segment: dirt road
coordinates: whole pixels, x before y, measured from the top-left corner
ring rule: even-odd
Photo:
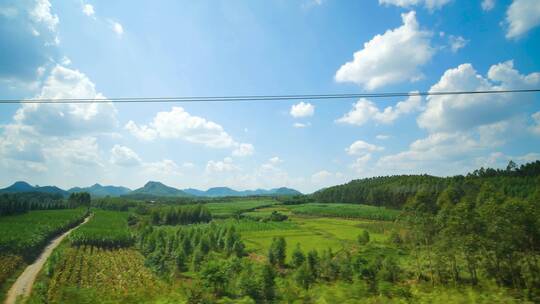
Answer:
[[[24,298],[28,297],[31,292],[33,284],[39,272],[52,252],[61,242],[68,235],[74,230],[87,222],[91,216],[88,216],[81,224],[65,232],[51,241],[36,260],[26,268],[9,290],[4,304],[15,304],[18,298],[22,296]]]

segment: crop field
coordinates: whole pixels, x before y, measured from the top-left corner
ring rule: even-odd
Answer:
[[[242,213],[242,215],[252,218],[262,218],[270,216],[274,211],[278,212],[287,216],[291,214],[291,210],[286,206],[278,205],[273,205],[275,206],[268,207],[258,208],[255,210]]]
[[[108,302],[137,303],[154,298],[164,291],[166,287],[149,269],[144,266],[144,258],[139,252],[133,249],[125,248],[112,250],[91,246],[81,246],[77,247],[68,247],[61,251],[60,257],[55,262],[49,273],[45,290],[36,290],[30,299],[37,303],[43,302],[52,303],[101,303]]]
[[[289,230],[297,228],[297,224],[291,221],[275,222],[270,222],[272,221],[265,222],[248,219],[243,219],[239,220],[233,219],[228,219],[226,220],[222,221],[228,225],[234,226],[237,231],[242,232],[252,232],[274,230]]]
[[[296,244],[300,244],[302,249],[306,252],[312,250],[322,251],[330,248],[334,251],[338,251],[345,245],[354,243],[358,236],[365,230],[357,226],[364,221],[358,220],[354,220],[322,217],[314,218],[297,217],[293,216],[289,221],[272,223],[271,229],[261,230],[246,230],[242,232],[242,237],[245,241],[248,249],[253,250],[259,254],[264,255],[266,254],[274,237],[283,236],[287,243],[287,255],[289,258],[295,248]],[[376,241],[382,241],[387,237],[383,234],[372,233],[371,238]],[[267,223],[261,223],[261,227]]]
[[[226,202],[212,203],[208,203],[204,205],[209,209],[213,216],[218,217],[224,217],[231,216],[256,209],[264,206],[268,206],[272,205],[276,203],[276,201],[271,199],[240,199],[237,201]]]
[[[18,215],[0,217],[0,254],[12,254],[33,257],[46,242],[52,237],[63,231],[65,231],[79,223],[86,215],[86,209],[66,209],[62,210],[40,210]]]
[[[96,210],[90,220],[90,221],[72,233],[69,237],[71,244],[75,246],[88,245],[109,248],[126,247],[131,245],[133,241],[131,234],[128,228],[127,220],[128,212]]]
[[[312,216],[338,217],[345,218],[358,218],[374,220],[383,220],[388,221],[396,219],[400,212],[400,211],[387,208],[356,204],[333,204],[311,203],[310,204],[296,205],[288,206],[294,214]]]

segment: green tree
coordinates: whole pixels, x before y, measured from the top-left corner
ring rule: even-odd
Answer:
[[[298,242],[292,254],[292,263],[295,268],[297,268],[301,266],[304,262],[306,258],[305,255],[302,250],[299,243]]]

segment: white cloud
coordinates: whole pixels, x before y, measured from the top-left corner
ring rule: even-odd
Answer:
[[[149,141],[153,140],[158,136],[158,132],[154,129],[148,126],[144,125],[143,125],[139,127],[136,123],[131,120],[130,120],[125,126],[124,128],[129,131],[132,135],[141,140]]]
[[[513,0],[512,4],[509,7],[506,12],[506,22],[508,26],[506,36],[506,38],[510,39],[514,39],[519,37],[523,35],[530,30],[540,24],[540,1],[536,0]]]
[[[163,159],[163,160],[156,162],[143,163],[143,167],[145,171],[151,174],[162,176],[181,175],[181,172],[179,167],[173,160],[167,159]]]
[[[101,99],[105,102],[86,104],[79,104],[43,103],[25,104],[18,109],[14,117],[16,123],[34,127],[39,133],[48,135],[65,136],[75,134],[109,132],[117,126],[117,111],[114,105],[106,100],[105,96],[96,91],[94,83],[84,74],[78,71],[64,67],[60,65],[56,65],[51,71],[42,88],[40,93],[35,97],[38,99],[63,99],[78,98]]]
[[[450,132],[458,130],[466,130],[483,125],[487,125],[504,120],[509,119],[520,112],[521,108],[532,101],[532,96],[523,94],[477,94],[473,95],[448,95],[428,96],[426,109],[418,118],[419,126],[432,132]],[[456,68],[447,70],[436,84],[431,87],[430,92],[461,91],[503,90],[512,89],[526,89],[540,86],[540,73],[532,73],[528,75],[522,75],[514,69],[512,60],[491,66],[486,79],[478,74],[471,64],[462,64]]]
[[[382,111],[371,101],[365,98],[361,98],[353,107],[351,110],[342,117],[336,120],[336,122],[357,125],[362,125],[371,120],[378,122],[387,124],[392,122],[401,116],[407,114],[421,110],[423,108],[422,101],[422,97],[418,96],[410,96],[407,100],[398,102],[395,107],[389,106]]]
[[[215,173],[220,173],[234,171],[239,169],[233,162],[232,158],[228,157],[225,157],[223,161],[215,161],[211,160],[207,162],[206,168],[206,172],[210,174]]]
[[[450,35],[448,39],[449,39],[450,48],[452,52],[456,53],[459,49],[463,48],[467,45],[469,41],[464,38],[460,36],[458,36]]]
[[[540,111],[531,115],[535,123],[531,128],[532,132],[535,134],[540,135]]]
[[[128,167],[136,166],[140,164],[141,160],[137,153],[127,147],[115,144],[111,151],[111,163],[121,166]]]
[[[488,11],[492,10],[495,6],[495,0],[483,0],[481,4],[481,6],[484,11]]]
[[[45,158],[42,148],[42,144],[39,140],[40,136],[32,127],[21,125],[11,124],[9,125],[3,126],[3,131],[0,137],[0,155],[4,158],[8,158],[22,161],[39,162],[43,162]]]
[[[314,113],[314,106],[310,103],[300,102],[300,103],[293,105],[290,110],[290,115],[296,118],[312,116]]]
[[[30,16],[33,21],[36,22],[45,24],[49,29],[49,30],[54,32],[59,22],[59,19],[57,15],[51,13],[51,3],[47,0],[37,0],[35,6],[30,12]]]
[[[357,173],[361,174],[365,173],[368,164],[372,157],[369,153],[362,156],[358,157],[355,161],[351,166]]]
[[[310,126],[312,124],[308,123],[303,123],[295,122],[293,125],[293,127],[298,128],[305,128]]]
[[[79,165],[89,167],[104,167],[103,162],[101,157],[96,137],[90,137],[86,136],[73,139],[57,138],[49,138],[48,140],[52,141],[45,146],[43,150],[48,159],[61,160],[62,164],[68,162],[75,165]]]
[[[325,186],[334,185],[340,183],[345,182],[345,177],[341,172],[337,172],[333,173],[326,170],[322,170],[312,174],[311,179],[311,183],[318,187]]]
[[[95,11],[93,6],[90,4],[84,4],[83,7],[82,12],[87,16],[91,17],[95,15]]]
[[[368,42],[364,44],[364,48],[356,52],[352,61],[346,63],[340,67],[335,76],[335,80],[339,82],[352,82],[369,90],[372,90],[387,85],[408,81],[414,81],[423,77],[422,73],[419,71],[419,67],[427,63],[435,53],[435,49],[430,44],[431,32],[421,30],[417,21],[415,12],[412,11],[406,14],[402,14],[403,25],[393,30],[387,30],[384,34],[375,36]]]
[[[204,145],[213,148],[233,148],[238,145],[229,134],[224,131],[223,127],[216,123],[197,116],[192,115],[184,110],[182,107],[173,107],[171,111],[167,112],[158,112],[151,123],[148,125],[143,125],[139,126],[131,120],[125,127],[128,130],[135,136],[141,139],[152,140],[158,137],[168,139],[181,139],[190,142]]]
[[[269,163],[270,163],[274,165],[275,165],[285,162],[282,159],[277,156],[275,156],[269,159]]]
[[[385,140],[390,138],[390,136],[388,135],[382,134],[378,134],[377,136],[376,134],[376,139],[381,140]]]
[[[254,148],[252,144],[243,143],[239,143],[241,144],[238,144],[237,148],[233,150],[232,155],[235,156],[241,157],[245,156],[249,156],[253,154],[254,152]]]
[[[450,2],[452,0],[379,0],[379,4],[390,5],[401,6],[399,7],[409,8],[413,6],[418,6],[422,5],[426,7],[426,8],[430,10],[439,9]]]
[[[368,154],[372,152],[375,152],[384,150],[384,148],[379,146],[374,145],[361,140],[358,140],[353,143],[347,148],[344,150],[350,155],[363,155]]]
[[[71,58],[66,57],[68,56],[63,56],[62,60],[61,58],[61,63],[63,66],[67,66],[71,64],[72,63],[70,59]]]
[[[184,162],[182,165],[182,167],[189,169],[196,167],[194,166],[196,165],[190,162]]]
[[[124,29],[122,25],[118,22],[114,21],[110,21],[110,25],[112,30],[119,36],[122,36],[124,32]]]

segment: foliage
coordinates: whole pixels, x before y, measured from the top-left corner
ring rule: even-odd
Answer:
[[[41,210],[64,209],[68,207],[60,194],[54,194],[39,192],[25,192],[23,193],[6,193],[0,194],[0,216],[10,215],[24,213],[33,210]]]
[[[160,208],[156,208],[151,211],[150,217],[152,224],[157,225],[183,225],[195,223],[205,223],[211,221],[212,217],[211,213],[206,206],[200,204],[196,205],[191,205],[176,207]]]
[[[127,224],[128,213],[126,212],[96,210],[89,222],[75,230],[68,238],[73,246],[78,246],[87,245],[106,248],[112,248],[127,247],[133,244],[133,238]]]
[[[89,193],[87,192],[79,192],[75,193],[71,193],[69,196],[68,200],[68,204],[71,206],[80,206],[89,207],[91,202],[91,197]]]
[[[210,224],[170,227],[156,227],[148,226],[141,229],[138,236],[137,244],[143,254],[146,258],[146,264],[161,275],[184,272],[190,269],[198,271],[204,260],[207,260],[209,255],[213,253],[217,253],[226,256],[235,256],[240,257],[245,254],[244,245],[239,234],[234,228],[234,226],[220,225],[214,223]]]

